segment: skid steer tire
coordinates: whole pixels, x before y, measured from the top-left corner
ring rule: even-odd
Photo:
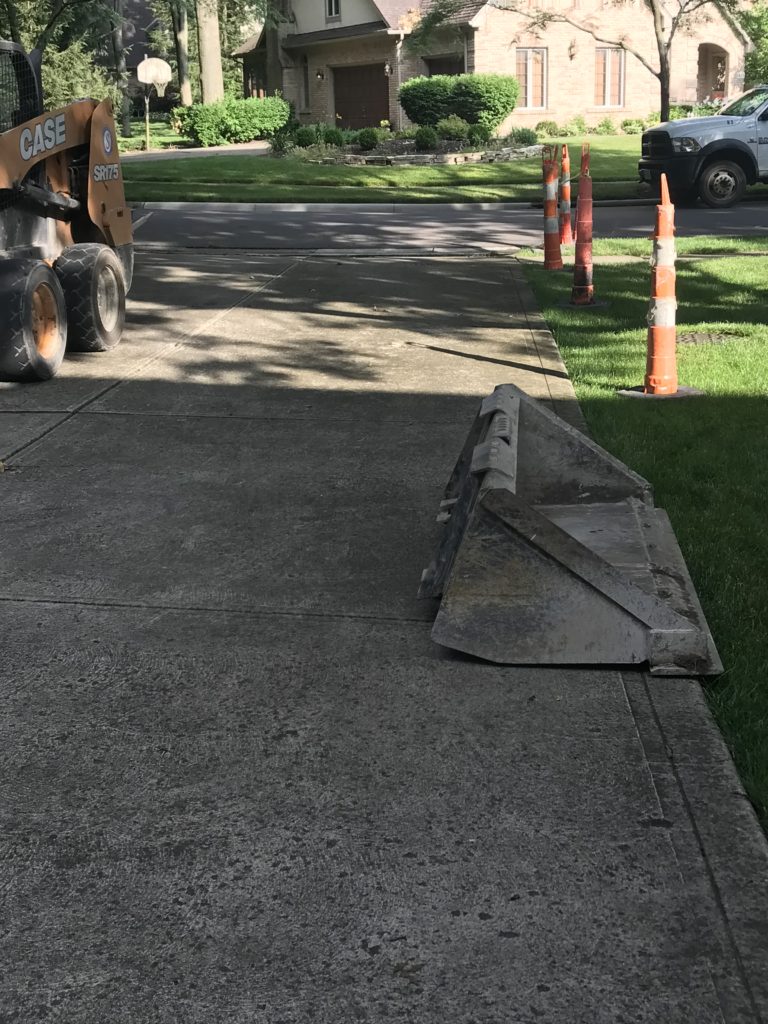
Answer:
[[[58,278],[48,265],[40,261],[9,259],[0,261],[0,379],[15,381],[51,379],[57,373],[65,354],[67,338],[67,318],[65,300]]]
[[[119,343],[124,329],[126,288],[122,264],[115,252],[108,246],[97,243],[82,243],[66,249],[55,263],[54,268],[64,291],[68,318],[68,347],[71,351],[86,352],[101,352],[110,350]]]

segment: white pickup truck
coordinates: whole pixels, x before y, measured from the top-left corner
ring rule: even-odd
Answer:
[[[642,157],[639,163],[640,179],[657,186],[662,172],[667,175],[673,201],[680,203],[694,199],[697,194],[709,207],[726,208],[743,198],[746,187],[759,181],[768,183],[768,84],[754,88],[723,108],[717,115],[698,118],[689,118],[662,123],[642,135]]]

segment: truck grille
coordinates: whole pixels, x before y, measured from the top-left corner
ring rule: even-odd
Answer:
[[[642,139],[642,157],[645,159],[662,158],[672,155],[673,151],[670,137],[668,133],[664,131],[651,131],[643,134]]]

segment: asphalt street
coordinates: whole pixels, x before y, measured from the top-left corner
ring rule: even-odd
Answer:
[[[521,246],[541,244],[542,210],[515,204],[274,204],[178,203],[159,208],[151,203],[134,211],[138,242],[144,246],[303,251],[308,250],[343,250],[347,253],[388,250],[451,252],[458,250],[502,251]],[[704,234],[728,236],[768,234],[768,202],[753,202],[720,212],[700,206],[675,211],[678,235]],[[653,226],[654,206],[630,206],[596,207],[594,221],[595,237],[641,237],[649,234]]]

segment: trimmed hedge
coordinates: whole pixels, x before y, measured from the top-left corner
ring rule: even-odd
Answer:
[[[493,131],[513,112],[518,97],[519,87],[517,80],[511,76],[495,74],[478,74],[474,75],[456,76],[456,83],[453,93],[453,111],[468,122],[481,124]]]
[[[510,76],[491,74],[474,74],[470,75],[421,77],[410,79],[402,85],[399,91],[399,100],[409,119],[415,123],[435,127],[438,122],[455,115],[472,124],[482,124],[491,131],[495,130],[514,109],[519,90],[518,81]]]
[[[398,98],[409,119],[416,125],[435,127],[439,121],[446,118],[455,112],[452,105],[452,99],[456,76],[437,75],[430,77],[414,77],[405,82],[399,89]]]
[[[233,143],[241,143],[272,136],[288,123],[291,113],[289,104],[280,97],[275,96],[262,99],[226,99],[217,103],[205,105],[199,104],[178,111],[181,132],[197,145],[205,147]]]

